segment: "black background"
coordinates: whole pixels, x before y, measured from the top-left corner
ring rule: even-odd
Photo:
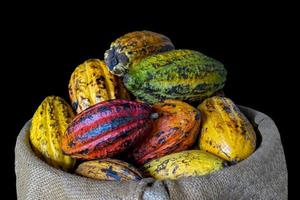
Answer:
[[[76,10],[66,7],[46,10],[47,5],[38,9],[24,10],[20,7],[4,18],[5,27],[2,31],[5,35],[2,48],[5,50],[2,77],[3,81],[2,88],[4,92],[1,99],[5,108],[5,126],[9,129],[1,135],[5,148],[5,162],[8,166],[6,175],[7,179],[4,189],[11,195],[15,195],[14,154],[14,147],[17,135],[25,122],[31,118],[35,110],[44,98],[49,95],[58,95],[69,101],[67,87],[70,75],[76,66],[89,58],[98,58],[103,59],[103,54],[113,40],[128,32],[138,30],[149,30],[161,33],[168,36],[177,48],[194,49],[223,62],[228,72],[225,94],[238,104],[247,106],[263,112],[273,118],[280,131],[288,163],[289,162],[287,142],[292,133],[288,116],[291,111],[290,107],[291,101],[286,98],[286,94],[295,94],[290,86],[293,80],[290,75],[292,67],[285,56],[289,54],[290,49],[285,46],[289,41],[289,20],[283,17],[283,7],[274,8],[270,5],[263,7],[246,5],[228,10],[222,7],[194,5],[192,4],[187,7],[177,5],[176,9],[173,7],[151,6],[138,9],[126,9],[121,6],[110,7],[89,5]]]

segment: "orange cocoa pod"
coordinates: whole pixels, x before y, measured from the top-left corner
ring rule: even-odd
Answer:
[[[159,158],[166,155],[188,149],[190,147],[194,144],[197,138],[198,134],[200,130],[200,111],[188,104],[184,102],[176,100],[166,100],[162,102],[154,104],[153,106],[155,110],[160,116],[155,120],[154,119],[153,127],[150,134],[143,141],[136,145],[132,152],[131,156],[137,164],[143,164],[153,159]]]

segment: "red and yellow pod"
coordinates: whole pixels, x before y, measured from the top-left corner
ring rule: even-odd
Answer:
[[[153,127],[150,134],[148,136],[143,142],[138,144],[134,149],[132,153],[133,158],[137,164],[143,164],[153,159],[158,158],[173,153],[185,150],[192,146],[196,140],[199,132],[200,126],[200,114],[199,110],[184,102],[177,100],[166,100],[164,101],[153,105],[154,109],[158,113],[159,117],[155,120],[154,119]]]
[[[146,136],[151,129],[152,122],[151,117],[155,117],[153,110],[149,105],[133,101],[116,99],[118,100],[112,100],[99,103],[78,114],[68,127],[65,136],[62,141],[62,149],[64,153],[70,155],[75,158],[84,159],[107,158],[118,154],[128,149],[138,140]]]
[[[69,94],[74,110],[79,113],[91,106],[97,103],[108,100],[115,99],[130,99],[130,95],[126,90],[123,84],[122,80],[110,73],[107,67],[104,62],[98,59],[89,59],[84,62],[77,67],[72,74],[69,83]]]

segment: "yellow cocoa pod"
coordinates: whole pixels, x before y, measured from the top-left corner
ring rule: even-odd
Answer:
[[[74,114],[70,105],[63,99],[59,97],[55,96],[50,96],[45,98],[34,114],[32,120],[30,132],[30,140],[32,147],[36,154],[48,163],[54,167],[63,169],[63,170],[67,171],[73,167],[75,160],[69,156],[63,154],[61,148],[61,140],[64,135],[68,125],[74,117]]]
[[[121,79],[111,74],[108,69],[104,62],[98,59],[89,59],[77,67],[72,74],[69,84],[69,95],[74,109],[78,113],[97,103],[108,100],[115,99],[130,99],[130,95],[126,90]]]
[[[145,176],[151,176],[155,178],[160,180],[169,179],[177,179],[183,177],[195,176],[199,176],[211,173],[219,170],[226,166],[226,162],[222,159],[207,152],[200,150],[188,150],[177,153],[170,154],[166,156],[156,159],[152,160],[144,165],[142,168]]]
[[[125,181],[134,180],[140,180],[142,177],[141,173],[135,168],[131,165],[130,164],[120,160],[106,158],[108,159],[102,159],[98,160],[88,161],[81,163],[76,170],[76,173],[82,176],[83,176],[99,180]]]
[[[212,153],[228,161],[232,161],[234,162],[242,160],[248,157],[255,150],[256,144],[256,135],[254,130],[251,124],[248,120],[244,115],[234,103],[233,101],[228,98],[218,96],[214,96],[203,101],[198,107],[201,113],[202,117],[202,126],[200,135],[199,140],[199,148]]]

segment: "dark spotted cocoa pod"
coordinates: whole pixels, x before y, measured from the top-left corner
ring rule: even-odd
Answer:
[[[117,77],[113,75],[108,71],[107,67],[104,62],[98,59],[89,59],[77,67],[72,74],[69,84],[69,94],[74,110],[79,113],[91,106],[97,103],[108,100],[115,99],[130,99],[130,95],[125,88],[122,81]]]
[[[146,57],[154,54],[174,49],[174,45],[171,43],[170,39],[165,36],[161,34],[149,31],[136,31],[124,35],[116,40],[111,44],[110,49],[105,52],[104,60],[110,71],[114,74],[118,76],[123,76],[128,70],[132,65],[137,63]]]
[[[82,176],[99,180],[121,181],[127,181],[132,180],[137,181],[142,179],[142,176],[140,172],[133,166],[123,161],[115,159],[111,159],[107,158],[108,159],[103,159],[90,161],[86,161],[80,164],[76,170],[76,173]]]

